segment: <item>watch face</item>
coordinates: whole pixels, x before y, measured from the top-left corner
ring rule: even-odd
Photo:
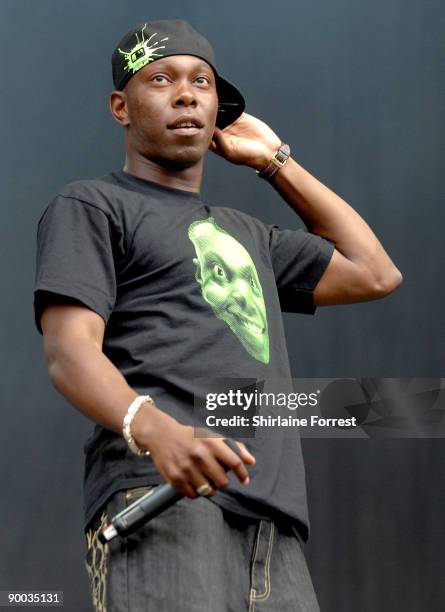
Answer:
[[[274,162],[281,167],[286,162],[288,158],[290,153],[290,149],[288,145],[282,145],[278,150],[272,160]]]

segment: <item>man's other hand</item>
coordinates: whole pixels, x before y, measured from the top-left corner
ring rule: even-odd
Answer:
[[[281,144],[281,140],[277,135],[267,124],[247,113],[243,113],[235,122],[228,126],[223,130],[215,128],[213,139],[209,146],[210,150],[231,162],[238,165],[245,165],[260,170],[265,168]]]
[[[212,437],[197,437],[194,427],[181,424],[152,404],[144,403],[134,419],[131,427],[133,436],[138,444],[150,451],[152,458],[157,469],[166,480],[188,497],[195,499],[198,495],[195,489],[209,482],[213,489],[209,496],[215,495],[214,488],[224,488],[230,483],[225,468],[232,470],[242,484],[249,484],[249,477],[246,465],[252,465],[256,462],[254,457],[241,442],[237,442],[240,452],[240,457],[226,445],[222,438]]]

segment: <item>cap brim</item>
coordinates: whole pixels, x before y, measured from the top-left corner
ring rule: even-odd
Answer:
[[[238,119],[245,109],[245,102],[244,98],[236,87],[218,75],[217,74],[216,84],[218,99],[218,111],[216,121],[216,126],[221,129],[223,129]]]

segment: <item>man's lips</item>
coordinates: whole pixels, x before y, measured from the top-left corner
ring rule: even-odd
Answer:
[[[265,328],[258,319],[254,320],[245,316],[238,312],[234,312],[229,309],[228,308],[227,312],[238,321],[239,325],[240,324],[252,334],[256,336],[262,336],[266,332]]]
[[[178,134],[189,135],[197,134],[204,126],[201,120],[195,117],[187,115],[182,115],[173,122],[168,125],[168,129],[173,131]]]

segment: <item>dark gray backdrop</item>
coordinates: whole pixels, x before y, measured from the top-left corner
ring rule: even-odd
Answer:
[[[65,182],[100,175],[123,164],[122,134],[107,112],[107,96],[111,87],[109,54],[125,29],[146,19],[185,17],[214,42],[220,71],[240,86],[246,97],[248,111],[269,123],[292,148],[295,159],[353,205],[372,226],[403,273],[404,283],[397,293],[380,302],[318,310],[316,317],[284,315],[294,377],[385,376],[443,376],[444,300],[442,265],[444,250],[443,178],[440,169],[444,154],[443,99],[444,4],[437,0],[308,0],[298,2],[171,0],[166,7],[138,0],[128,3],[111,0],[2,0],[0,11],[0,37],[3,56],[1,110],[2,137],[1,164],[3,170],[1,215],[2,283],[1,318],[1,524],[0,589],[63,589],[67,612],[90,610],[87,580],[83,565],[82,514],[82,447],[92,425],[55,393],[49,382],[42,356],[42,341],[33,326],[32,298],[36,222],[50,198]],[[444,452],[442,440],[304,440],[313,534],[307,553],[323,612],[439,611],[444,606]],[[208,158],[203,194],[215,204],[233,206],[285,227],[300,227],[300,221],[272,190],[246,168],[233,167],[219,158]]]

